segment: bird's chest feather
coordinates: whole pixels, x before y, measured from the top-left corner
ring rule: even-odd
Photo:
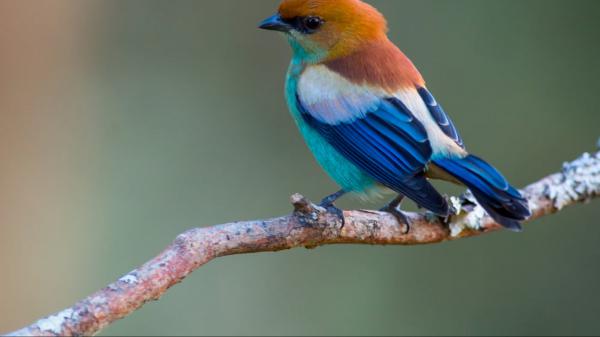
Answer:
[[[286,83],[286,99],[291,113],[297,125],[309,148],[322,168],[329,174],[332,179],[346,191],[366,194],[379,193],[377,184],[374,180],[342,155],[330,144],[302,118],[297,98],[298,92],[298,86],[302,75],[305,69],[301,62],[292,61],[288,73]]]

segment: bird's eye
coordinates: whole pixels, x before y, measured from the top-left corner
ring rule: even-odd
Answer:
[[[324,22],[320,17],[314,16],[309,16],[304,18],[303,23],[307,33],[312,33],[321,27]]]

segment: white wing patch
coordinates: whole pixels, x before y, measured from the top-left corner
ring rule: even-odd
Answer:
[[[322,65],[308,66],[299,79],[298,88],[298,95],[301,102],[307,109],[313,117],[322,122],[330,124],[337,124],[345,122],[351,122],[358,118],[364,117],[368,112],[373,111],[378,108],[382,97],[386,95],[383,90],[379,90],[371,87],[354,84]]]

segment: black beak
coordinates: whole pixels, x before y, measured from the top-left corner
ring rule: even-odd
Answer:
[[[262,29],[269,30],[284,32],[289,32],[292,28],[292,26],[284,21],[279,14],[275,14],[261,22],[258,28]]]

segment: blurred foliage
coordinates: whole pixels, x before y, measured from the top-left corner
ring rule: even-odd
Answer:
[[[283,80],[291,52],[282,37],[255,29],[258,22],[276,10],[276,1],[179,1],[51,0],[40,9],[38,3],[3,0],[0,19],[19,15],[23,20],[4,21],[0,43],[16,55],[10,62],[0,57],[0,69],[15,70],[0,80],[1,153],[0,260],[3,271],[0,280],[0,331],[9,331],[71,304],[146,261],[187,228],[237,220],[269,217],[289,212],[288,195],[299,191],[315,200],[337,188],[313,160],[289,116],[283,98]],[[597,334],[600,291],[597,242],[600,235],[598,202],[571,208],[528,226],[523,234],[504,232],[471,240],[423,247],[378,247],[344,246],[222,258],[204,267],[161,299],[105,330],[104,335],[310,335],[320,334],[443,335]],[[433,92],[458,125],[469,149],[493,163],[519,187],[560,169],[561,163],[593,149],[600,132],[600,113],[596,99],[600,90],[600,1],[398,1],[370,1],[385,13],[390,23],[390,36],[420,68]],[[346,198],[343,207],[378,207]],[[462,190],[441,185],[444,191],[458,193]],[[24,84],[15,90],[16,79]]]

